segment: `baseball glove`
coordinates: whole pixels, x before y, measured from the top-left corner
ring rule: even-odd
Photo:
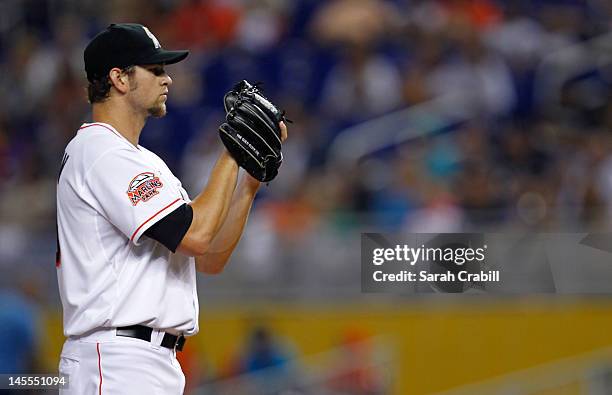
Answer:
[[[282,162],[280,122],[286,120],[284,114],[264,96],[257,85],[252,85],[244,79],[224,96],[224,105],[226,113],[226,122],[220,126],[219,133],[222,141],[227,149],[240,166],[256,179],[263,182],[268,182],[275,178]]]

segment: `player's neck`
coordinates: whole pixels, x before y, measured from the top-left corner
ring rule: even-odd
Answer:
[[[139,137],[145,123],[145,117],[138,114],[132,114],[127,112],[125,106],[117,106],[109,102],[95,103],[92,108],[92,118],[94,122],[99,122],[108,124],[112,126],[124,137],[135,146],[138,146]]]

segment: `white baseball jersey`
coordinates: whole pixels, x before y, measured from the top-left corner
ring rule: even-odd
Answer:
[[[178,334],[192,335],[198,332],[198,305],[194,258],[170,252],[163,244],[142,235],[147,229],[183,204],[190,201],[186,192],[161,158],[145,148],[133,145],[110,125],[101,123],[83,124],[66,148],[57,188],[57,212],[60,259],[57,263],[59,289],[63,307],[65,336],[81,335],[97,328],[126,326],[140,324]]]

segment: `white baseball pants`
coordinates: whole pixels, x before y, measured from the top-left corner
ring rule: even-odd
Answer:
[[[164,333],[153,330],[151,342],[128,337],[116,336],[114,329],[104,329],[81,337],[67,339],[64,344],[59,365],[59,373],[69,375],[69,389],[60,390],[60,395],[128,395],[140,394],[163,395],[183,395],[185,378],[179,363],[176,358],[176,351],[160,346]]]

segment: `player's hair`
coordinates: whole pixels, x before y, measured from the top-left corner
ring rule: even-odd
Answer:
[[[99,103],[105,101],[109,97],[112,84],[108,75],[95,80],[90,81],[87,89],[88,93],[88,99],[91,104],[95,103]],[[120,71],[130,76],[133,75],[135,71],[135,66],[131,65],[124,68]]]

